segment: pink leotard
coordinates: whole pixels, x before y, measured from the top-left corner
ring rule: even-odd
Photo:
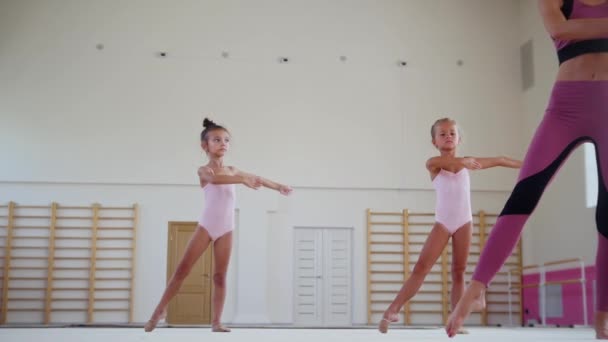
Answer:
[[[234,228],[235,224],[234,211],[235,213],[236,188],[234,184],[214,184],[208,183],[202,188],[205,195],[205,205],[199,222],[199,226],[207,231],[212,240],[215,240],[227,233],[231,232]]]
[[[450,234],[454,234],[458,229],[467,223],[472,221],[472,216],[470,196],[470,180],[468,170],[464,168],[459,171],[454,173],[441,169],[432,182],[436,192],[436,199],[435,220],[446,228]]]

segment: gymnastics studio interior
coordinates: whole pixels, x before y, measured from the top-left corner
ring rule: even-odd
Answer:
[[[436,141],[437,126],[457,130],[458,159],[470,175],[469,252],[463,270],[465,287],[470,284],[487,242],[518,180],[519,170],[508,167],[470,167],[477,157],[523,159],[547,108],[560,64],[535,0],[0,0],[0,341],[7,342],[40,339],[46,341],[283,341],[448,341],[445,328],[456,305],[453,300],[455,244],[442,245],[415,296],[399,307],[386,335],[377,331],[394,299],[421,259],[439,216],[437,177],[455,178],[461,173],[430,171],[429,162],[452,150]],[[598,193],[604,183],[598,172],[599,155],[591,142],[574,149],[540,198],[514,247],[483,293],[486,306],[469,314],[456,341],[564,341],[595,340],[597,294],[607,290],[596,283]],[[214,239],[206,224],[222,200],[212,189],[234,189],[236,201],[226,211],[231,221],[228,269],[219,273],[223,236]],[[209,244],[184,275],[161,316],[161,297],[181,272],[195,235],[203,236]]]

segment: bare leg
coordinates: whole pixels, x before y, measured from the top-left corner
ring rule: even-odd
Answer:
[[[169,281],[161,299],[151,317],[144,327],[146,332],[154,330],[159,320],[163,318],[166,313],[167,306],[171,299],[176,295],[184,280],[190,272],[193,266],[209,245],[211,240],[206,230],[199,227],[195,231],[190,239],[186,250],[176,270]]]
[[[446,327],[446,331],[449,337],[453,337],[460,329],[463,326],[465,318],[469,315],[475,304],[483,294],[486,286],[483,283],[473,280],[466,289],[455,308],[450,316]]]
[[[464,277],[467,265],[467,262],[469,254],[472,232],[471,223],[469,222],[464,225],[453,234],[452,239],[452,264],[451,275],[452,279],[451,300],[451,308],[453,310],[464,292],[465,286],[465,282]]]
[[[398,313],[406,302],[410,300],[418,291],[422,285],[425,278],[443,251],[450,237],[449,232],[440,224],[436,223],[433,228],[426,241],[421,252],[419,259],[414,268],[411,274],[402,287],[393,302],[385,312],[378,328],[381,333],[386,333],[388,329],[389,323],[398,321]]]
[[[452,279],[451,298],[451,309],[453,310],[464,292],[465,286],[465,281],[464,277],[466,270],[470,247],[472,234],[472,229],[471,222],[468,222],[457,230],[452,237],[452,264],[451,275]],[[459,329],[458,334],[464,334],[469,333],[463,329]]]
[[[221,325],[221,317],[224,305],[226,293],[226,275],[231,253],[232,245],[232,232],[229,232],[216,240],[214,244],[214,263],[215,261],[213,280],[214,284],[213,305],[212,332],[229,332],[231,330]]]

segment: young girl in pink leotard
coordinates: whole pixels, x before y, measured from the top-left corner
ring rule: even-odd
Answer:
[[[424,245],[419,258],[410,276],[404,284],[396,297],[384,314],[379,326],[380,332],[386,333],[390,323],[398,321],[398,314],[404,304],[414,296],[422,285],[425,278],[451,238],[453,250],[452,261],[452,279],[451,300],[452,308],[457,304],[464,290],[464,274],[466,268],[472,234],[472,213],[471,208],[469,170],[476,170],[499,166],[517,168],[521,166],[522,162],[504,157],[488,158],[456,157],[456,149],[461,140],[455,120],[444,118],[435,122],[431,128],[432,143],[440,151],[440,156],[430,158],[426,165],[436,192],[436,200],[435,223]],[[477,302],[477,310],[481,309],[485,304],[482,295]]]
[[[231,331],[220,323],[226,292],[225,282],[232,244],[232,231],[234,227],[235,195],[235,185],[242,184],[253,189],[257,189],[262,186],[278,191],[284,195],[288,195],[293,191],[290,187],[239,170],[234,167],[224,165],[223,158],[230,145],[230,135],[227,129],[214,123],[210,119],[205,119],[203,124],[205,128],[201,134],[201,146],[209,158],[208,164],[199,168],[198,173],[200,184],[205,194],[205,205],[199,222],[199,226],[189,241],[187,248],[181,260],[152,316],[145,326],[146,333],[152,331],[160,320],[165,317],[168,303],[174,297],[193,266],[209,245],[213,242],[214,262],[214,269],[213,282],[215,286],[212,303],[213,307],[212,332],[227,332]]]

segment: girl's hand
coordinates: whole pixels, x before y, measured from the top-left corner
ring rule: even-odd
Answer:
[[[292,188],[286,185],[280,185],[278,190],[281,194],[286,196],[290,195],[293,190]]]

